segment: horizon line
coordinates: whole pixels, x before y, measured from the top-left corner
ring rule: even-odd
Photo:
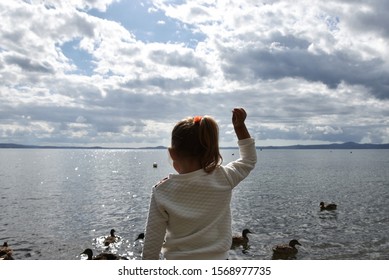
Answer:
[[[256,146],[256,149],[316,149],[350,149],[354,148],[359,149],[372,149],[376,148],[383,149],[389,149],[389,143],[380,144],[370,143],[361,143],[363,144],[352,142],[345,142],[341,143],[319,144],[300,144],[280,146]],[[25,144],[5,143],[0,143],[0,148],[5,149],[9,148],[22,149],[82,149],[127,149],[131,150],[154,149],[168,149],[168,147],[159,145],[157,146],[133,147],[115,147],[93,146],[74,146],[52,145],[29,145]],[[219,149],[238,149],[238,147],[232,146],[224,146]]]

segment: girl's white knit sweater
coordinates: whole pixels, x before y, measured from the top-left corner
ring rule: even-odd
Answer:
[[[171,174],[164,180],[152,188],[152,192],[146,228],[143,252],[143,259],[158,259],[161,251],[166,259],[227,259],[232,240],[231,225],[231,216],[230,205],[232,189],[247,176],[255,166],[257,158],[254,139],[249,138],[238,141],[240,153],[240,158],[224,166],[217,167],[212,173],[207,173],[201,169],[187,174]]]

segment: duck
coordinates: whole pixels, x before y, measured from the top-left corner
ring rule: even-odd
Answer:
[[[115,235],[115,230],[113,229],[111,229],[110,234],[110,236],[106,237],[104,241],[104,246],[108,246],[112,243],[114,243],[117,241],[118,237],[116,236]]]
[[[134,254],[140,258],[141,258],[143,249],[145,235],[142,231],[132,243],[132,250]]]
[[[145,234],[144,233],[140,233],[137,238],[136,238],[134,242],[138,240],[143,240],[145,236]]]
[[[272,248],[273,252],[273,259],[287,259],[293,257],[297,254],[298,251],[296,247],[294,246],[298,245],[302,246],[301,245],[298,240],[294,239],[293,239],[288,243],[290,244],[281,244],[277,245]]]
[[[13,250],[9,247],[7,242],[4,242],[2,246],[1,248],[0,246],[0,260],[14,260],[14,258],[12,256]]]
[[[323,203],[325,202],[320,202],[320,209],[321,211],[326,210],[335,210],[337,209],[337,205],[333,203],[327,204]]]
[[[252,233],[249,229],[244,229],[242,232],[242,236],[234,236],[232,239],[231,249],[233,249],[240,246],[247,247],[248,245],[249,240],[247,234]]]
[[[128,260],[128,258],[113,254],[114,253],[109,253],[105,252],[101,253],[98,255],[94,257],[93,258],[93,253],[92,249],[88,248],[87,248],[80,254],[84,254],[88,256],[87,260]]]

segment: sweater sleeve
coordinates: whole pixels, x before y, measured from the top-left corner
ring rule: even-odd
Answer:
[[[156,201],[155,196],[156,187],[154,187],[151,195],[149,211],[146,226],[144,243],[143,250],[142,259],[147,260],[158,260],[161,249],[164,239],[166,231],[168,216],[167,218],[167,214],[159,209]]]
[[[254,168],[257,161],[257,155],[255,145],[255,140],[252,138],[249,138],[238,141],[240,156],[238,160],[231,162],[225,166],[224,165],[224,170],[229,181],[232,187],[232,188],[238,185],[243,179],[247,177]]]

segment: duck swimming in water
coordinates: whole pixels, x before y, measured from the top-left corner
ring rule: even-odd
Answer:
[[[108,246],[112,243],[114,243],[117,241],[118,237],[116,236],[115,235],[115,230],[113,229],[111,229],[110,234],[110,236],[106,237],[104,241],[104,246]]]
[[[294,258],[298,251],[296,247],[294,246],[298,245],[302,246],[301,245],[296,239],[294,239],[290,241],[289,244],[281,244],[277,245],[272,248],[273,252],[273,259],[285,259]]]
[[[323,203],[325,202],[320,202],[320,209],[321,211],[326,210],[335,210],[337,209],[337,205],[333,203],[327,204]]]
[[[247,247],[248,245],[249,240],[247,234],[252,233],[249,229],[244,229],[242,232],[242,236],[234,236],[232,239],[231,249],[233,249],[240,246]]]
[[[140,233],[136,239],[135,240],[135,241],[139,240],[143,240],[145,236],[144,233]]]
[[[2,247],[0,247],[0,260],[14,260],[14,258],[12,256],[13,250],[9,247],[7,242],[4,242]]]
[[[88,256],[87,260],[129,260],[125,257],[119,256],[112,253],[103,252],[98,255],[94,257],[93,258],[93,253],[92,249],[88,248],[87,248],[80,254],[84,254]]]

